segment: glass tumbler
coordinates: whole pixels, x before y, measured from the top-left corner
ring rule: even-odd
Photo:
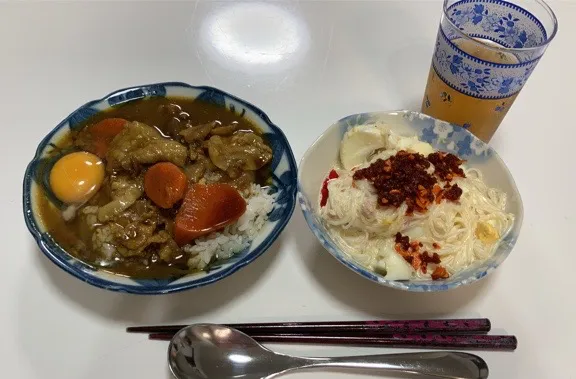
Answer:
[[[436,118],[456,124],[468,129],[484,142],[488,142],[495,132],[557,32],[557,20],[553,12],[545,2],[538,0],[503,1],[499,0],[445,0],[427,84],[422,104],[422,112]]]

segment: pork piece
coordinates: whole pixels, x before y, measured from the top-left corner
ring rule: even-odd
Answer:
[[[188,155],[188,149],[183,145],[173,140],[161,138],[162,139],[152,140],[149,144],[142,148],[134,151],[133,155],[135,160],[140,163],[147,164],[153,164],[161,161],[166,162],[171,162],[178,166],[182,167],[185,163]]]
[[[254,171],[243,171],[237,178],[228,180],[228,183],[238,190],[239,192],[243,192],[247,190],[251,189],[251,184],[255,182],[255,175]]]
[[[158,125],[160,129],[164,134],[168,135],[176,140],[180,139],[179,133],[187,127],[187,121],[189,118],[189,113],[183,112],[180,106],[176,104],[163,104],[158,107],[158,112],[164,116],[169,121],[165,121],[162,125]]]
[[[171,236],[171,235],[164,231],[159,233],[164,233],[167,237],[166,242],[161,245],[158,250],[158,254],[161,260],[166,262],[170,262],[183,254],[180,248]]]
[[[213,121],[208,123],[196,126],[190,126],[179,133],[184,139],[188,143],[203,141],[210,133],[215,127],[219,125],[218,121]]]
[[[239,131],[229,137],[223,137],[216,135],[212,136],[207,143],[207,147],[210,158],[214,165],[224,171],[233,179],[238,178],[243,171],[254,171],[260,169],[272,159],[272,151],[270,147],[266,145],[262,138],[253,132],[247,132]]]
[[[203,149],[195,144],[190,144],[189,149],[189,160],[192,162],[196,161],[200,156],[201,155],[203,155]]]
[[[191,164],[184,167],[184,171],[190,183],[198,183],[203,177],[207,169],[207,165],[206,162],[207,158],[201,157]]]
[[[181,254],[177,245],[167,231],[163,229],[165,221],[158,209],[148,200],[138,200],[130,207],[105,224],[98,226],[95,230],[92,239],[93,249],[102,253],[103,257],[110,258],[115,252],[123,257],[143,256],[148,254],[147,248],[153,245],[158,252],[161,259],[167,262]]]
[[[240,192],[243,192],[250,189],[253,182],[255,182],[255,171],[242,171],[236,178],[232,178],[225,172],[221,170],[216,168],[215,170],[207,171],[204,177],[207,184],[220,183],[225,183],[229,184],[235,188]]]
[[[178,142],[163,137],[158,130],[145,124],[137,122],[131,122],[126,124],[122,132],[117,135],[112,141],[106,156],[107,163],[106,168],[108,172],[114,172],[118,170],[125,170],[131,172],[137,172],[142,164],[152,164],[161,161],[166,161],[171,162],[179,166],[184,166],[188,155],[188,149],[183,145]]]
[[[109,185],[109,189],[112,200],[98,209],[98,222],[107,222],[126,210],[136,202],[144,193],[143,184],[143,177],[139,176],[134,178],[126,174],[116,174],[110,176]]]
[[[223,126],[218,126],[211,130],[211,134],[213,135],[228,136],[232,135],[236,131],[240,130],[241,126],[237,123],[235,122],[229,125]]]
[[[164,134],[168,135],[176,140],[181,140],[179,133],[186,128],[186,124],[176,117],[172,117],[172,118],[164,123],[160,129]]]

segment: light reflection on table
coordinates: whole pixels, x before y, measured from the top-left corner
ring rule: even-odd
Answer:
[[[309,43],[309,34],[307,26],[296,13],[278,4],[261,2],[228,4],[215,9],[205,18],[199,28],[198,43],[211,60],[232,71],[238,71],[248,73],[271,74],[291,68],[301,61],[308,49]]]

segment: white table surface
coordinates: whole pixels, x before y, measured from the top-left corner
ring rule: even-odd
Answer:
[[[576,2],[555,0],[551,4],[559,17],[560,31],[492,142],[512,171],[522,195],[526,214],[520,239],[506,263],[487,279],[468,287],[442,294],[412,294],[380,287],[344,268],[325,252],[310,233],[298,208],[281,237],[265,255],[231,277],[204,288],[166,296],[136,296],[109,292],[86,285],[56,268],[36,247],[23,222],[21,199],[22,174],[40,139],[68,113],[85,102],[122,87],[161,81],[180,81],[219,87],[258,105],[285,131],[298,160],[321,131],[340,117],[357,112],[420,107],[441,9],[441,1],[308,2],[302,1],[246,5],[230,2],[39,2],[18,1],[0,3],[0,104],[2,167],[0,181],[2,232],[0,332],[0,377],[8,379],[56,378],[61,379],[168,379],[165,342],[148,342],[145,336],[124,334],[126,325],[157,323],[226,322],[474,316],[491,318],[495,331],[516,334],[520,344],[515,353],[479,353],[490,365],[492,379],[575,379],[573,364],[576,357],[576,303],[574,293],[576,215],[574,158],[576,131],[574,118],[576,78],[574,40],[576,33]],[[384,350],[283,346],[273,346],[284,352],[323,354],[365,353]],[[383,378],[352,373],[295,373],[293,378]],[[249,54],[256,49],[266,54]]]

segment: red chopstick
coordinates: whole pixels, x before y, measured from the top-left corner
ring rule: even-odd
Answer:
[[[289,334],[306,335],[310,334],[317,335],[323,334],[338,335],[378,336],[402,333],[414,334],[423,333],[452,334],[481,334],[489,332],[491,328],[490,320],[483,318],[478,319],[450,319],[428,320],[388,320],[354,321],[303,322],[289,322],[242,324],[229,324],[225,325],[251,335]],[[135,326],[126,328],[126,332],[153,333],[163,333],[174,334],[188,325],[166,325],[162,326]]]
[[[279,334],[275,335],[251,335],[256,341],[264,343],[299,343],[322,344],[367,346],[378,347],[399,348],[438,349],[481,350],[514,351],[517,347],[517,340],[515,336],[492,335],[452,335],[420,334],[416,335],[398,334],[382,337],[329,336],[323,335],[292,335]],[[172,333],[153,333],[149,335],[149,339],[167,341],[171,340],[174,334]]]

